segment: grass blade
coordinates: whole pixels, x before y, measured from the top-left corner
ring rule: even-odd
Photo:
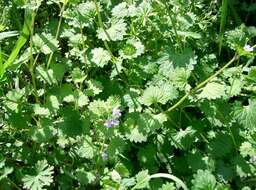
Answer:
[[[10,31],[6,32],[1,32],[0,35],[0,41],[3,39],[15,36],[19,35],[18,34],[18,32],[16,31]]]
[[[33,12],[30,10],[25,10],[25,19],[22,31],[21,32],[20,36],[16,43],[16,44],[11,53],[9,57],[5,63],[4,65],[4,69],[5,69],[11,65],[14,61],[18,55],[20,51],[20,49],[24,46],[28,39],[30,34],[30,30],[32,23],[32,16]]]
[[[3,60],[2,59],[2,55],[1,44],[0,47],[0,80],[2,78],[5,72],[4,67]]]
[[[222,46],[224,33],[225,31],[225,27],[227,18],[228,4],[228,0],[222,0],[221,13],[221,18],[220,29],[219,34],[220,38],[219,43],[219,55],[221,52]]]

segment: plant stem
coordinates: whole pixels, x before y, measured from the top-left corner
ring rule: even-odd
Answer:
[[[109,35],[105,29],[102,19],[99,8],[97,0],[94,0],[95,5],[98,18],[99,27],[102,28],[108,39],[109,40],[110,40],[110,36]],[[106,40],[103,40],[104,45],[107,50],[111,56],[114,60],[116,59],[111,50]]]
[[[184,190],[188,190],[187,186],[185,185],[183,181],[180,180],[180,179],[173,175],[165,173],[155,173],[157,174],[149,175],[151,176],[145,178],[134,186],[131,190],[134,190],[135,189],[142,184],[151,179],[156,178],[165,178],[170,179],[174,181],[181,186]]]
[[[122,78],[123,82],[127,84],[128,86],[126,79],[122,77],[122,76],[119,71],[115,62],[117,59],[113,54],[107,42],[107,40],[103,40],[103,43],[105,47],[111,56],[112,57],[112,61],[117,72],[120,77]],[[97,0],[94,0],[94,3],[95,5],[98,18],[98,23],[100,28],[102,28],[108,39],[109,40],[110,40],[110,36],[109,35],[105,29],[102,19],[99,8]],[[125,74],[124,72],[125,77],[127,78]]]
[[[221,18],[220,29],[219,34],[220,38],[219,45],[219,56],[221,53],[222,45],[224,33],[225,31],[225,27],[227,18],[228,6],[228,0],[222,0],[221,13]]]
[[[85,45],[84,41],[85,41],[83,33],[83,29],[81,23],[80,24],[80,30],[82,41],[82,47],[84,52],[85,50]],[[84,53],[83,51],[83,55],[85,63],[86,68],[88,71],[87,58],[85,51]]]
[[[60,30],[60,27],[62,23],[63,15],[64,9],[65,11],[66,2],[64,2],[61,9],[60,14],[60,16],[56,32],[55,39],[58,39]],[[48,69],[51,63],[53,56],[54,52],[52,52],[49,57],[47,64],[47,69]]]
[[[19,185],[17,185],[9,178],[6,179],[11,183],[11,185],[17,189],[17,190],[21,190],[20,186],[19,188],[18,186]]]
[[[168,112],[172,111],[182,104],[188,97],[189,96],[191,95],[201,88],[221,73],[236,60],[240,58],[239,57],[236,53],[235,56],[225,65],[215,73],[199,84],[194,88],[191,90],[186,94],[175,104],[171,107],[165,111],[165,113]]]
[[[167,10],[167,13],[169,17],[174,31],[176,38],[178,41],[179,46],[182,47],[183,47],[183,44],[181,38],[178,34],[176,24],[177,23],[175,19],[174,19],[172,15],[173,15],[175,14],[171,11],[173,10],[170,10],[168,5],[166,1],[167,0],[163,0],[164,2],[164,4]]]
[[[25,9],[24,22],[24,23],[21,33],[20,31],[20,36],[18,40],[16,42],[15,46],[12,50],[11,54],[10,55],[4,64],[4,70],[8,67],[12,65],[14,62],[14,61],[18,55],[22,47],[24,46],[28,39],[30,34],[30,31],[32,23],[32,18],[33,12],[31,10],[27,9]]]
[[[39,54],[37,55],[35,59],[34,60],[33,53],[33,39],[34,27],[34,23],[36,14],[34,11],[32,14],[32,22],[30,30],[30,43],[29,41],[30,47],[30,59],[29,70],[31,77],[33,89],[35,98],[37,103],[41,102],[39,100],[39,99],[37,91],[36,82],[34,72],[34,66],[38,58]]]

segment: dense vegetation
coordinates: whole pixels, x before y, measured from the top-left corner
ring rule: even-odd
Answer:
[[[1,0],[0,5],[0,184],[0,189],[29,189],[33,190],[52,189],[105,189],[109,190],[142,189],[172,190],[176,189],[209,190],[248,190],[256,188],[256,26],[256,1],[229,0],[127,0]]]

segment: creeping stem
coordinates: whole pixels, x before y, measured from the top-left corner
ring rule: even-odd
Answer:
[[[165,112],[170,112],[172,111],[182,104],[188,97],[189,96],[196,92],[203,87],[214,78],[224,71],[224,70],[232,64],[235,60],[239,59],[239,56],[236,54],[231,60],[215,73],[202,82],[197,85],[196,87],[191,90],[186,94],[176,103],[171,107],[164,112],[167,113]]]
[[[62,6],[61,8],[59,21],[58,24],[56,32],[55,39],[58,39],[60,31],[60,28],[62,23],[63,15],[66,5],[67,2],[65,1]],[[47,67],[48,69],[51,63],[51,61],[53,57],[53,52],[52,52],[49,57],[47,64]]]
[[[180,179],[173,175],[165,173],[158,173],[151,175],[145,178],[140,182],[135,185],[131,190],[137,189],[140,185],[151,179],[156,178],[166,178],[174,181],[181,186],[184,190],[188,190],[187,186],[185,185],[183,181],[180,180]]]
[[[179,45],[179,47],[183,47],[183,45],[181,37],[178,33],[176,24],[177,24],[176,18],[173,17],[173,15],[175,15],[171,9],[170,8],[166,0],[163,0],[165,8],[167,9],[167,13],[170,19],[173,29],[174,33]]]
[[[123,80],[123,83],[124,81],[127,85],[126,78],[125,80],[126,77],[125,72],[124,75],[125,77],[123,77],[120,73],[115,62],[117,59],[112,52],[107,42],[107,40],[103,40],[104,45],[107,50],[111,56],[114,66],[118,74]],[[110,36],[109,35],[105,29],[102,19],[102,17],[100,13],[99,6],[97,0],[94,0],[94,3],[95,5],[98,18],[98,23],[100,28],[102,28],[108,39],[109,40],[110,40]]]
[[[105,29],[102,19],[100,12],[99,7],[97,0],[94,0],[95,5],[98,18],[98,22],[101,29],[102,28],[108,39],[110,40],[110,39],[109,35]],[[114,58],[114,60],[116,59],[111,50],[106,40],[103,40],[104,45],[107,50],[111,56],[113,60]]]

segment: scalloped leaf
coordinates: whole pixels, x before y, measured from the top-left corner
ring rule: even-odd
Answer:
[[[247,106],[242,106],[240,102],[237,102],[234,107],[233,114],[234,118],[242,125],[246,128],[248,128],[254,130],[255,130],[256,122],[256,99],[251,99],[247,100],[249,101]]]
[[[224,96],[225,96],[226,86],[223,84],[222,84],[215,82],[209,82],[211,83],[207,83],[207,85],[203,88],[201,93],[198,96],[199,99],[206,99],[210,100],[220,98]]]

